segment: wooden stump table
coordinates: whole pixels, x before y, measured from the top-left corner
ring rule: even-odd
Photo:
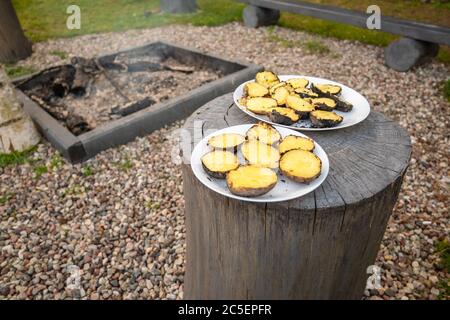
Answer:
[[[368,276],[367,268],[374,263],[384,233],[398,195],[411,153],[411,141],[406,131],[380,113],[372,112],[364,122],[350,128],[324,132],[304,132],[322,146],[327,153],[330,161],[330,172],[323,184],[313,192],[303,197],[286,202],[261,204],[234,200],[216,193],[207,188],[196,179],[189,164],[190,153],[184,149],[183,179],[186,208],[187,258],[184,293],[186,299],[358,299],[362,298]],[[257,122],[233,105],[232,94],[227,94],[212,101],[196,111],[185,123],[184,129],[189,130],[183,136],[200,136],[230,126]]]

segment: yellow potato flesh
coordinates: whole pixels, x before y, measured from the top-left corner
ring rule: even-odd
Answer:
[[[280,163],[280,168],[284,174],[286,174],[291,178],[297,178],[303,180],[309,180],[315,177],[320,173],[321,169],[321,162],[319,158],[311,152],[306,151],[297,149],[289,151],[282,156]]]
[[[315,145],[314,144],[313,140],[307,138],[295,136],[286,136],[282,141],[279,146],[279,150],[281,154],[285,153],[288,151],[292,150],[299,149],[307,151],[311,151],[313,150]]]
[[[225,134],[223,134],[210,138],[208,142],[208,145],[214,148],[218,148],[225,149],[235,147],[241,144],[245,141],[245,137],[239,134],[229,133]]]
[[[273,170],[266,168],[249,165],[250,166],[242,166],[237,169],[232,171],[228,173],[227,180],[229,182],[231,181],[233,188],[240,188],[238,189],[247,188],[266,188],[272,185],[277,182],[277,175]]]
[[[277,168],[280,157],[279,151],[271,146],[256,140],[251,140],[244,143],[241,148],[242,154],[249,164],[262,167]]]
[[[281,139],[281,135],[275,129],[268,125],[264,124],[258,124],[249,129],[248,133],[247,131],[247,136],[249,140],[255,139],[267,144],[271,145]]]
[[[214,151],[210,152],[203,156],[201,160],[204,166],[213,172],[227,172],[236,169],[239,165],[239,161],[237,157],[233,153],[226,151]]]

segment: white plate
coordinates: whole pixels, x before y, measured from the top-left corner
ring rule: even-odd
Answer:
[[[274,123],[266,116],[262,115],[258,115],[250,111],[244,106],[239,103],[239,101],[243,96],[243,89],[245,84],[255,81],[251,80],[244,83],[237,87],[233,94],[233,98],[235,103],[240,109],[254,118],[275,125],[296,130],[313,131],[335,130],[352,126],[366,119],[370,112],[370,105],[366,98],[356,91],[342,84],[325,79],[298,75],[280,75],[279,77],[282,82],[292,78],[307,78],[310,82],[320,84],[332,84],[342,86],[342,92],[340,96],[341,99],[350,103],[354,106],[351,112],[346,112],[334,111],[343,117],[343,121],[337,126],[329,128],[313,128],[310,120],[301,120],[289,126]]]
[[[201,157],[212,149],[207,145],[207,141],[213,136],[228,133],[236,133],[245,135],[247,131],[254,124],[246,124],[226,128],[209,135],[201,140],[195,147],[192,153],[191,160],[191,166],[194,174],[200,182],[212,190],[218,193],[228,197],[245,201],[256,202],[274,202],[285,201],[300,197],[316,189],[324,181],[328,174],[329,170],[329,161],[327,155],[320,145],[315,142],[315,146],[314,153],[322,160],[322,171],[320,176],[316,179],[308,184],[303,184],[292,181],[278,172],[278,183],[272,190],[265,194],[257,197],[243,197],[232,194],[229,190],[224,179],[216,179],[209,176],[203,169],[201,161]],[[275,126],[283,138],[288,135],[294,135],[304,137],[308,137],[303,134],[293,130]],[[238,156],[241,163],[244,163],[240,151]]]

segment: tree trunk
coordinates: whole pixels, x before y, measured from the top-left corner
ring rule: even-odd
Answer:
[[[16,95],[15,89],[3,69],[0,66],[0,154],[9,153],[16,151],[23,151],[39,143],[40,137],[30,117],[24,112],[21,104]]]
[[[13,62],[23,59],[31,55],[32,51],[32,47],[31,44],[25,36],[21,27],[13,6],[10,0],[1,0],[0,3],[0,63]]]

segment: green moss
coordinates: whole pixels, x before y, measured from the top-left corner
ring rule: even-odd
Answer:
[[[37,166],[33,168],[33,172],[35,173],[35,177],[38,178],[39,178],[44,174],[48,172],[48,170],[47,166],[42,165],[38,165],[40,166]]]
[[[133,163],[132,162],[129,158],[130,157],[126,156],[122,160],[116,163],[117,167],[122,171],[127,171],[133,167]]]
[[[68,55],[67,52],[56,50],[51,52],[50,53],[50,54],[58,57],[61,59],[66,59]]]
[[[56,169],[60,167],[64,164],[64,162],[60,154],[57,152],[52,158],[50,162],[50,168],[52,169]]]
[[[1,195],[0,198],[0,205],[3,205],[7,203],[13,196],[13,194],[8,192],[6,193]]]
[[[331,51],[328,47],[319,41],[313,40],[312,40],[304,43],[304,46],[307,51],[311,53],[320,54],[324,55],[325,54],[329,54]]]
[[[88,165],[82,168],[82,173],[84,177],[88,177],[93,175],[93,171],[91,166]]]
[[[12,64],[7,64],[4,66],[7,74],[10,78],[16,78],[30,74],[34,73],[37,71],[34,69],[29,67],[10,65]]]
[[[25,163],[29,161],[29,157],[37,150],[37,146],[35,146],[27,150],[20,152],[15,151],[9,154],[0,154],[0,168],[4,168],[11,165],[20,165]]]
[[[443,88],[443,92],[444,96],[447,100],[449,103],[450,101],[450,79],[448,79],[448,80],[444,82]]]
[[[450,243],[447,239],[442,241],[438,241],[435,246],[436,250],[440,256],[441,262],[442,267],[445,268],[448,273],[450,273]]]

